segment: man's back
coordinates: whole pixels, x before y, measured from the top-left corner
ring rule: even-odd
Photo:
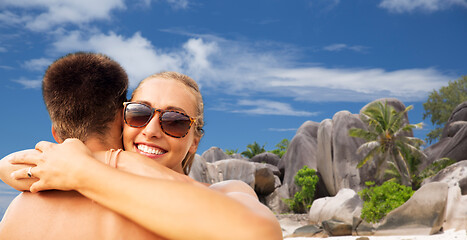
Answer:
[[[111,239],[161,239],[161,238],[123,217],[82,196],[82,195],[74,191],[65,192],[61,191],[49,191],[35,194],[27,192],[21,193],[10,205],[4,217],[4,221],[0,222],[0,239],[26,239],[30,240],[39,239]]]
[[[0,225],[0,240],[5,239],[11,240],[20,239],[37,240],[70,239],[104,239],[163,239],[124,217],[98,204],[74,191],[46,191],[38,193],[23,192],[12,201],[6,212]],[[94,153],[96,157],[106,164],[116,167],[120,151],[109,150],[107,151],[99,151]],[[37,154],[39,152],[33,151],[29,153]]]

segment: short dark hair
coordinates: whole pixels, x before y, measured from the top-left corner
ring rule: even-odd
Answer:
[[[117,62],[102,54],[82,52],[77,52],[65,56],[57,60],[49,66],[45,73],[42,84],[43,97],[53,125],[57,134],[61,139],[72,138],[77,138],[84,142],[92,134],[96,134],[99,136],[105,136],[109,128],[109,123],[115,120],[116,113],[122,109],[123,103],[126,99],[128,84],[128,77],[124,69]]]

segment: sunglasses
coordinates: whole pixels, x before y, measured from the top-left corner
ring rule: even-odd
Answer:
[[[126,124],[132,127],[138,128],[146,126],[151,120],[155,114],[155,112],[159,112],[159,121],[162,131],[169,136],[176,138],[182,138],[186,136],[196,119],[192,118],[185,113],[174,110],[169,110],[157,109],[142,103],[128,102],[124,102],[124,120]]]

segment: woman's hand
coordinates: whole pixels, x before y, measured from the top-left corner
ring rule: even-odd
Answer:
[[[36,165],[24,164],[11,164],[10,159],[17,157],[28,158],[28,156],[41,154],[40,152],[34,149],[25,150],[13,153],[3,158],[0,162],[0,179],[7,184],[12,187],[19,191],[29,191],[30,187],[34,182],[39,179],[33,177],[25,179],[18,180],[12,177],[12,173],[18,170],[25,169],[26,172],[29,167],[33,167]]]
[[[92,156],[91,152],[80,140],[74,139],[68,139],[60,144],[56,144],[44,141],[40,142],[36,145],[36,149],[42,153],[40,154],[15,156],[8,161],[13,164],[28,164],[35,165],[35,167],[22,169],[12,173],[12,178],[19,179],[29,178],[28,171],[35,178],[40,179],[31,186],[30,191],[35,192],[52,189],[63,190],[74,190],[79,186],[81,173],[95,164],[99,164]]]

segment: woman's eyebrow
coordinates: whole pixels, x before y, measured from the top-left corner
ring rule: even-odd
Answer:
[[[183,109],[179,107],[171,106],[169,106],[164,109],[169,110],[175,110],[185,113],[187,112]]]
[[[137,100],[133,101],[133,102],[145,104],[149,106],[152,106],[150,102],[142,100]]]
[[[163,109],[166,110],[174,110],[179,111],[185,113],[187,112],[182,108],[174,106],[167,106],[167,107]],[[142,100],[137,100],[134,102],[141,103],[142,103],[152,107],[152,104],[150,102]]]

